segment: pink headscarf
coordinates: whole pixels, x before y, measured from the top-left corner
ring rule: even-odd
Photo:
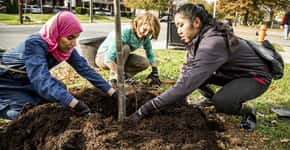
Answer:
[[[58,13],[46,22],[42,27],[40,31],[40,34],[43,40],[44,39],[48,44],[48,52],[50,52],[56,60],[60,62],[63,61],[67,60],[70,56],[73,50],[73,48],[70,50],[66,52],[61,51],[58,47],[58,42],[60,37],[64,37],[77,33],[82,32],[82,28],[80,23],[78,19],[71,12],[67,11],[63,11]]]

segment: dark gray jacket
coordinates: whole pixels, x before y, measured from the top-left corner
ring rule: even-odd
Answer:
[[[267,83],[270,83],[272,79],[269,69],[266,63],[257,55],[253,49],[249,47],[247,43],[243,40],[239,40],[239,45],[235,47],[234,52],[230,52],[227,45],[226,38],[220,32],[215,30],[215,28],[209,28],[200,35],[193,40],[188,46],[188,51],[186,61],[183,65],[182,71],[178,80],[175,85],[163,93],[158,97],[161,101],[162,104],[155,104],[161,107],[173,103],[178,100],[184,99],[188,95],[200,86],[213,75],[221,78],[227,80],[232,80],[240,78],[250,78],[257,77],[263,80]]]

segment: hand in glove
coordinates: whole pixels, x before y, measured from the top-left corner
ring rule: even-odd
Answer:
[[[131,115],[129,116],[128,120],[132,123],[136,125],[137,124],[146,116],[142,114],[141,109],[139,109]]]
[[[138,123],[144,118],[151,114],[157,110],[158,109],[154,107],[153,104],[154,102],[155,104],[156,99],[157,99],[159,98],[155,98],[151,100],[142,105],[138,110],[131,115],[129,116],[128,120],[133,123],[136,124]]]
[[[160,86],[161,84],[161,82],[159,78],[158,71],[157,67],[152,67],[152,72],[148,75],[146,79],[150,79],[152,80],[148,83],[152,86],[152,85],[156,85]]]
[[[115,100],[117,101],[119,97],[119,91],[117,89],[112,95],[111,97]],[[127,98],[125,94],[125,96],[125,101]]]
[[[91,111],[89,107],[84,103],[82,101],[78,101],[78,102],[74,108],[72,109],[80,115],[83,116],[90,116],[91,115]]]
[[[115,100],[118,100],[118,91],[116,90],[112,95],[111,97]]]

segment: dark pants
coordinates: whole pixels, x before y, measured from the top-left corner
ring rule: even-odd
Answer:
[[[218,111],[223,113],[239,115],[243,103],[249,100],[256,98],[261,95],[268,89],[269,85],[270,84],[264,84],[259,82],[252,78],[241,78],[229,81],[213,77],[205,83],[209,84],[213,84],[217,85],[222,86],[221,89],[214,94],[211,100],[212,100],[217,110]]]
[[[124,66],[124,71],[131,77],[132,77],[138,73],[142,71],[147,69],[149,66],[150,65],[149,60],[142,56],[134,54],[130,54],[130,50],[128,45],[125,45],[123,48],[124,58],[123,58],[125,63]],[[104,62],[105,53],[101,54],[98,54],[95,61],[98,67],[102,68],[103,69],[107,70],[109,69],[107,65]]]

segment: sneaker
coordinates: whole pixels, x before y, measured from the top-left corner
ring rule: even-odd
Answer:
[[[192,102],[188,103],[191,105],[195,107],[206,107],[214,105],[213,104],[213,103],[209,98],[202,96],[200,97],[196,100]]]
[[[256,111],[255,107],[252,106],[251,108],[250,106],[251,112],[244,115],[243,115],[241,120],[240,127],[250,132],[253,132],[256,128]]]

